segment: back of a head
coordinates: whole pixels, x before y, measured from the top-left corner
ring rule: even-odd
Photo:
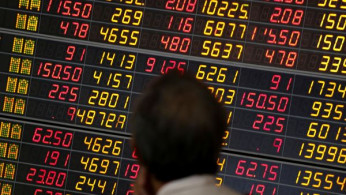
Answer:
[[[214,174],[217,169],[216,163],[223,133],[226,127],[226,122],[223,108],[214,98],[203,84],[188,75],[182,75],[175,72],[171,72],[151,83],[137,103],[132,123],[132,129],[134,136],[134,144],[137,150],[140,162],[160,181],[166,182],[192,175],[199,174]]]

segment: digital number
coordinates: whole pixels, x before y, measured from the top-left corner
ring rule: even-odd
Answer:
[[[345,9],[346,9],[346,1],[344,0],[319,0],[317,5],[320,7],[336,8]],[[338,3],[341,2],[340,4]]]
[[[32,139],[33,142],[38,143],[42,142],[41,143],[49,145],[65,147],[65,148],[69,148],[71,145],[73,137],[73,134],[68,132],[65,133],[61,131],[57,130],[48,129],[44,129],[39,127],[36,127]]]
[[[271,85],[269,88],[269,89],[274,90],[278,90],[279,86],[280,86],[281,80],[282,79],[281,75],[277,74],[276,74],[272,76]],[[285,91],[289,91],[292,83],[292,76],[288,81],[285,89],[287,90]]]
[[[70,61],[72,61],[74,59],[76,51],[76,47],[71,45],[70,44],[67,48],[66,53],[67,54],[65,58],[65,60]],[[81,62],[83,62],[86,50],[86,48],[82,48],[82,51],[79,58],[77,59]]]
[[[79,88],[77,87],[71,87],[66,85],[52,84],[53,89],[50,90],[48,96],[49,98],[53,99],[57,99],[63,101],[67,100],[70,102],[74,102],[77,100]],[[69,98],[65,97],[68,96]]]
[[[230,75],[228,72],[228,68],[224,67],[210,66],[211,67],[206,66],[208,65],[200,64],[198,68],[198,70],[195,77],[200,80],[204,80],[212,82],[224,83],[226,80]],[[232,80],[232,83],[236,83],[239,71],[237,70]]]
[[[123,142],[110,139],[104,139],[99,137],[93,138],[95,137],[90,137],[86,136],[84,139],[84,144],[87,146],[87,150],[90,151],[98,153],[106,154],[110,154],[115,156],[119,156],[121,151],[121,146]]]
[[[343,31],[346,29],[346,14],[340,14],[340,15],[336,13],[324,13],[322,19],[320,23],[320,27],[323,28],[330,29],[334,29],[338,30]]]
[[[317,138],[323,140],[327,139],[330,136],[328,135],[332,135],[332,134],[330,130],[331,129],[330,124],[325,123],[311,122],[310,124],[306,136],[312,138]],[[337,141],[341,141],[342,143],[346,143],[346,127],[342,128],[343,127],[339,127],[335,136],[334,140]],[[332,132],[335,131],[333,128]]]
[[[301,24],[304,13],[304,11],[302,10],[293,10],[289,8],[287,8],[275,7],[273,12],[270,18],[270,22],[272,23],[279,24],[277,23],[286,24],[290,24],[295,25],[297,26]]]
[[[143,1],[141,0],[107,0],[105,1],[111,2],[116,1],[117,3],[117,1],[122,3],[129,4],[133,4],[139,6],[143,6],[144,4],[144,2],[141,2]],[[144,0],[143,0],[144,1],[146,1]]]
[[[315,188],[328,190],[332,190],[334,185],[339,186],[340,188],[340,192],[345,190],[346,178],[346,177],[337,176],[331,173],[325,173],[316,171],[306,170],[303,171],[299,170],[295,183],[300,185],[303,186],[311,186]]]
[[[82,156],[80,162],[83,166],[83,169],[86,171],[94,173],[96,172],[102,174],[107,174],[109,166],[113,166],[117,167],[115,169],[114,176],[117,175],[120,164],[120,162],[118,161],[111,161],[107,159],[92,158],[88,157]]]
[[[337,94],[340,94],[343,99],[345,98],[346,90],[346,85],[338,84],[336,82],[319,80],[316,83],[314,80],[310,82],[310,86],[308,92],[308,94],[311,94],[314,88],[320,89],[318,94],[323,97],[332,98]]]
[[[89,28],[89,24],[85,23],[80,24],[79,22],[73,22],[61,21],[60,28],[61,29],[63,30],[63,34],[66,35],[67,35],[68,32],[72,31],[73,33],[72,35],[75,37],[82,38],[80,39],[85,39],[87,36]]]
[[[299,156],[302,156],[307,159],[315,159],[315,160],[331,162],[331,163],[336,162],[341,164],[345,164],[346,162],[346,148],[339,148],[335,146],[328,146],[323,144],[307,143],[302,143],[300,149]]]
[[[143,13],[141,10],[136,11],[129,9],[127,9],[123,10],[122,8],[118,7],[114,9],[116,10],[112,16],[111,21],[115,23],[130,24],[130,25],[139,26],[142,19]]]
[[[248,162],[245,160],[239,160],[237,166],[235,170],[235,174],[238,175],[243,176],[243,175],[247,177],[254,178],[258,176],[260,174],[262,179],[265,179],[271,181],[275,181],[277,178],[279,170],[279,166],[275,165],[269,165],[265,163],[259,163],[252,161]]]
[[[78,182],[76,182],[75,189],[76,190],[85,192],[86,191],[94,192],[94,190],[99,189],[102,195],[104,193],[107,183],[107,181],[98,179],[88,178],[85,176],[80,175],[78,179]],[[116,184],[117,183],[113,184],[116,185]]]
[[[346,74],[346,58],[340,57],[334,57],[323,55],[320,63],[319,68],[318,70],[322,72],[337,73]]]
[[[69,117],[71,121],[73,121],[76,115],[81,124],[90,125],[99,125],[103,127],[110,128],[118,128],[123,129],[125,125],[127,117],[127,115],[121,114],[109,113],[101,111],[78,109],[77,108],[72,106],[68,108],[67,114]],[[94,120],[97,119],[96,121]]]
[[[325,34],[321,34],[319,37],[319,39],[316,48],[320,48],[323,50],[328,50],[326,51],[333,50],[331,51],[341,52],[344,46],[345,38],[345,36],[339,35]]]
[[[223,17],[225,16],[231,18],[237,18],[247,20],[248,18],[248,14],[249,4],[241,4],[237,2],[222,1],[216,0],[204,0],[204,4],[202,9],[202,13],[210,15],[215,15]]]
[[[252,126],[253,129],[258,130],[268,131],[269,132],[273,131],[276,133],[282,133],[284,126],[286,123],[286,119],[283,117],[277,117],[270,115],[257,114]]]
[[[236,55],[236,59],[240,59],[241,56],[243,51],[243,45],[237,44],[219,42],[214,42],[207,40],[205,40],[203,44],[203,47],[201,53],[202,56],[210,56],[215,58],[219,58],[220,57],[223,59],[229,59],[232,52],[233,51]]]
[[[190,17],[185,18],[183,17],[176,17],[172,16],[171,15],[169,24],[167,28],[167,29],[175,31],[181,31],[185,33],[190,33],[192,29],[193,25],[194,18]],[[173,24],[177,24],[178,23],[180,24],[177,26]]]
[[[194,12],[196,6],[197,0],[167,0],[165,7],[165,9],[171,10],[182,11],[191,12],[189,13]]]
[[[103,36],[103,40],[108,42],[111,43],[118,43],[122,45],[127,45],[127,44],[131,46],[136,46],[138,42],[138,37],[140,33],[139,31],[135,30],[121,29],[115,28],[101,27],[100,32],[100,36],[101,34]]]
[[[92,90],[91,94],[88,101],[88,104],[93,105],[101,106],[102,107],[117,108],[120,95],[117,93],[110,93],[106,91],[103,91],[101,92],[97,90]],[[126,109],[128,104],[129,98],[129,96],[127,96],[125,102],[123,106],[123,109]]]
[[[266,186],[263,184],[252,184],[251,189],[249,195],[263,195],[268,194],[275,195],[276,193],[276,187],[274,187],[272,191],[269,191],[268,188],[266,190]]]
[[[186,62],[182,61],[178,61],[178,62],[174,60],[163,60],[163,62],[157,65],[161,67],[161,69],[160,73],[163,74],[167,74],[170,70],[174,70],[175,69],[182,73],[184,73],[186,68]],[[145,71],[150,73],[153,72],[154,69],[157,64],[156,60],[157,59],[153,57],[149,57],[147,60],[146,67]]]
[[[275,29],[270,28],[268,34],[268,36],[267,43],[272,44],[284,45],[288,44],[288,46],[293,47],[297,46],[299,42],[300,35],[300,31],[292,31],[284,29],[279,31],[278,31]],[[265,34],[268,32],[267,27],[265,30]]]
[[[215,97],[217,101],[223,104],[229,105],[233,105],[232,104],[234,100],[235,94],[236,96],[236,91],[233,89],[228,89],[228,90],[224,88],[218,87],[207,86],[210,91]]]
[[[124,87],[129,90],[132,82],[133,76],[129,74],[115,73],[110,72],[108,75],[108,77],[103,74],[105,72],[95,70],[93,76],[93,77],[96,81],[96,84],[99,85],[106,85],[107,87],[118,88]],[[100,81],[104,81],[103,77],[104,78],[106,79],[106,83]],[[127,79],[127,82],[124,80]],[[122,84],[124,85],[121,85]]]
[[[212,35],[210,36],[220,37],[224,36],[224,33],[230,31],[229,36],[227,37],[233,38],[235,34],[234,35],[235,30],[239,31],[239,29],[241,29],[241,33],[240,38],[243,39],[246,31],[246,25],[244,24],[239,24],[237,25],[236,23],[228,22],[228,23],[220,21],[216,22],[212,20],[208,20],[205,26],[204,31],[204,35]],[[229,27],[230,29],[230,30],[228,29]]]
[[[60,188],[64,186],[64,183],[66,179],[67,175],[65,172],[48,171],[45,169],[41,169],[37,170],[36,168],[30,168],[30,169],[26,177],[26,181],[31,182],[37,183],[38,184],[42,184],[50,186],[55,186]]]
[[[52,79],[68,81],[79,82],[83,71],[84,70],[80,67],[73,67],[69,65],[53,64],[48,62],[44,63],[41,62],[39,68],[37,72],[37,76],[41,76],[47,78],[52,78]]]
[[[85,3],[83,6],[83,3],[79,2],[73,2],[69,0],[60,0],[56,13],[61,14],[67,16],[77,17],[81,17],[87,19],[90,17],[93,5],[89,3]],[[49,0],[48,6],[47,8],[47,12],[50,12],[51,7],[52,3],[53,0]]]
[[[136,179],[138,175],[140,169],[140,165],[138,164],[127,164],[125,173],[124,174],[125,177],[129,177],[131,179]]]
[[[272,0],[275,2],[285,3],[290,4],[296,4],[300,5],[304,4],[304,1],[306,0]]]
[[[265,56],[269,63],[272,64],[276,64],[283,65],[290,68],[294,67],[298,55],[297,52],[291,51],[288,52],[284,50],[278,50],[278,51],[271,49],[267,49],[266,52]]]
[[[64,160],[64,162],[63,166],[67,168],[68,162],[69,164],[70,154],[68,153],[65,158],[63,158],[59,151],[47,151],[46,156],[44,162],[44,163],[52,166],[56,166],[59,160],[60,159]]]
[[[254,108],[272,111],[285,112],[286,112],[289,101],[289,97],[279,97],[276,95],[270,95],[262,93],[258,94],[255,92],[250,92],[248,93],[244,92],[241,100],[240,105],[243,106],[250,108]]]
[[[191,43],[191,39],[186,37],[184,38],[178,37],[180,36],[175,36],[163,35],[161,38],[161,47],[162,45],[164,49],[173,52],[187,53],[189,49]]]
[[[341,104],[335,104],[328,102],[325,103],[317,101],[314,101],[312,107],[312,111],[310,115],[310,116],[314,117],[331,118],[335,120],[341,120],[343,115],[343,110],[345,105]],[[330,116],[335,115],[332,117]]]
[[[136,59],[136,55],[132,54],[127,54],[129,55],[123,54],[121,58],[117,58],[117,54],[114,52],[108,52],[104,51],[102,54],[102,56],[99,62],[101,65],[106,64],[112,67],[113,67],[114,63],[115,62],[116,62],[115,64],[116,66],[130,70],[132,70],[133,67]]]

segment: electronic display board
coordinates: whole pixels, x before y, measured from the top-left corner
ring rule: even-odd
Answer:
[[[226,109],[228,125],[223,138],[223,149],[218,161],[219,172],[215,181],[218,186],[226,185],[244,194],[300,194],[346,194],[346,45],[346,0],[102,0],[0,0],[0,192],[5,195],[16,194],[50,194],[54,195],[91,194],[133,195],[133,182],[140,168],[136,160],[136,153],[129,148],[130,131],[127,127],[133,111],[133,105],[149,81],[174,69],[191,74],[207,84],[209,90]]]

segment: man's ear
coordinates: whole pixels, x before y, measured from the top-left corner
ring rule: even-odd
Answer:
[[[141,165],[140,170],[137,177],[135,184],[135,195],[155,195],[154,189],[153,178],[149,171],[148,170],[145,166]]]

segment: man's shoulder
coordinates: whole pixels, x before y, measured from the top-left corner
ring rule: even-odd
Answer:
[[[186,178],[171,182],[162,187],[158,194],[159,195],[240,195],[240,194],[226,187],[216,187],[215,182],[215,177],[206,175],[207,176],[194,176]]]

